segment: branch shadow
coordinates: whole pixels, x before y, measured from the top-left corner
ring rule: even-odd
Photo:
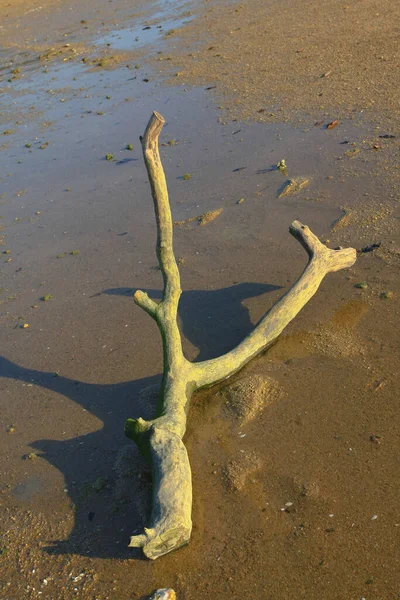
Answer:
[[[237,345],[255,326],[251,321],[247,308],[243,304],[244,300],[262,295],[282,288],[271,284],[245,282],[221,289],[184,291],[180,299],[178,316],[181,332],[198,350],[196,361],[207,360],[221,355],[227,352]],[[108,295],[119,295],[131,297],[136,290],[132,288],[114,288],[103,291]],[[142,289],[155,301],[161,300],[162,291],[158,289]]]
[[[124,437],[124,424],[127,417],[153,418],[161,375],[113,384],[91,384],[20,366],[0,356],[0,377],[23,381],[36,387],[46,400],[50,399],[54,418],[68,419],[68,415],[60,414],[56,408],[59,394],[69,399],[99,419],[103,425],[97,430],[68,439],[39,439],[30,444],[39,456],[62,473],[74,514],[74,525],[66,540],[50,540],[45,551],[56,554],[72,554],[101,558],[143,558],[140,550],[127,549],[128,537],[140,531],[146,523],[151,507],[151,477],[149,469],[135,446]],[[278,289],[278,286],[244,282],[226,289],[205,291],[199,290],[183,293],[180,308],[183,334],[199,349],[198,359],[209,358],[224,353],[241,340],[253,328],[246,308],[241,304],[244,299]],[[103,291],[107,294],[132,296],[132,288],[119,288]],[[51,502],[52,488],[45,488],[40,492],[45,495],[46,502]],[[154,299],[161,298],[161,290],[147,290]],[[15,489],[9,493],[16,495]]]
[[[151,507],[151,478],[149,469],[134,444],[124,437],[124,425],[127,417],[153,418],[161,376],[155,376],[114,384],[95,384],[78,381],[51,373],[25,368],[0,356],[0,377],[23,381],[39,389],[39,402],[51,403],[52,419],[76,419],[76,412],[71,418],[66,411],[56,409],[61,395],[76,403],[101,421],[99,429],[86,434],[67,439],[40,439],[30,443],[34,453],[61,472],[64,478],[64,486],[68,494],[74,514],[74,525],[66,540],[49,540],[46,552],[56,554],[75,554],[92,557],[140,558],[141,552],[126,548],[130,535],[140,532],[145,524]],[[34,502],[51,503],[54,492],[51,483],[44,479]],[[25,480],[9,492],[18,500],[30,503],[32,499],[29,495],[20,494],[20,490],[29,485],[30,473]],[[143,398],[142,390],[154,390]]]

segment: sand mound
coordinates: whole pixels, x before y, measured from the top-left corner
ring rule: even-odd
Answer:
[[[254,374],[240,378],[224,387],[221,391],[225,398],[225,407],[228,414],[238,420],[242,426],[254,420],[258,415],[262,413],[265,407],[271,405],[283,396],[283,392],[276,380],[270,377],[264,376],[258,374]]]
[[[227,463],[223,470],[224,479],[227,487],[232,490],[242,490],[245,486],[246,481],[249,476],[259,470],[262,466],[261,459],[253,452],[241,452],[233,459]]]

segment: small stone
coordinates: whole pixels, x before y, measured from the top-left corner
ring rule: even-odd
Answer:
[[[287,166],[285,160],[286,159],[283,159],[279,161],[276,166],[277,168],[282,174],[286,176],[288,175],[287,170]]]
[[[380,294],[380,298],[383,299],[392,299],[393,297],[393,292],[389,291],[385,291]]]
[[[27,460],[35,460],[39,458],[38,454],[37,454],[33,452],[33,453],[28,454],[24,456],[24,459]]]
[[[162,588],[164,589],[159,589],[154,592],[151,596],[149,600],[176,600],[176,594],[174,590],[170,588]]]
[[[96,479],[92,486],[95,491],[99,492],[106,488],[108,483],[107,479],[104,478],[104,477],[100,477]]]
[[[355,284],[355,287],[360,289],[364,289],[368,288],[368,284],[365,282],[359,282]]]

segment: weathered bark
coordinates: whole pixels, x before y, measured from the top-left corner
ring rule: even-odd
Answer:
[[[141,141],[144,158],[148,173],[154,204],[157,226],[157,255],[164,282],[164,292],[160,303],[153,302],[143,291],[137,291],[134,296],[135,302],[147,312],[157,322],[163,341],[164,367],[162,384],[155,420],[149,421],[128,419],[125,428],[126,435],[135,441],[152,466],[153,486],[153,502],[150,528],[145,528],[144,534],[131,536],[130,547],[143,547],[144,554],[151,559],[155,559],[189,542],[192,526],[191,516],[192,498],[191,471],[186,449],[182,441],[186,428],[186,421],[191,397],[194,391],[202,387],[212,385],[233,375],[277,338],[283,330],[315,293],[326,274],[352,266],[356,259],[356,249],[332,250],[323,245],[308,227],[295,220],[288,230],[302,244],[309,256],[309,261],[303,273],[293,286],[266,314],[251,333],[235,348],[221,357],[197,363],[191,363],[183,355],[180,332],[177,323],[177,310],[181,293],[179,272],[172,247],[173,227],[166,182],[158,150],[158,138],[164,123],[163,117],[154,111]]]

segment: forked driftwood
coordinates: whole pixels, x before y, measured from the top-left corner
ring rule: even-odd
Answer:
[[[290,290],[279,299],[260,321],[252,332],[234,349],[220,357],[196,363],[189,362],[183,355],[180,333],[177,322],[177,311],[181,292],[179,272],[173,250],[173,226],[165,177],[158,149],[158,139],[165,121],[159,113],[154,112],[141,139],[144,158],[151,187],[157,225],[157,255],[164,282],[162,301],[155,303],[144,291],[136,291],[133,300],[156,321],[161,333],[163,344],[164,369],[156,417],[151,421],[128,419],[125,428],[126,435],[136,443],[151,464],[153,483],[153,502],[150,526],[140,535],[132,536],[129,545],[133,547],[141,547],[148,558],[155,559],[187,543],[190,538],[192,526],[191,515],[192,497],[191,471],[186,449],[182,441],[184,435],[191,396],[197,389],[215,384],[233,375],[277,338],[283,330],[315,293],[326,274],[352,266],[356,259],[356,250],[352,248],[332,250],[323,245],[307,226],[295,220],[288,229],[306,250],[309,260],[304,272]]]

